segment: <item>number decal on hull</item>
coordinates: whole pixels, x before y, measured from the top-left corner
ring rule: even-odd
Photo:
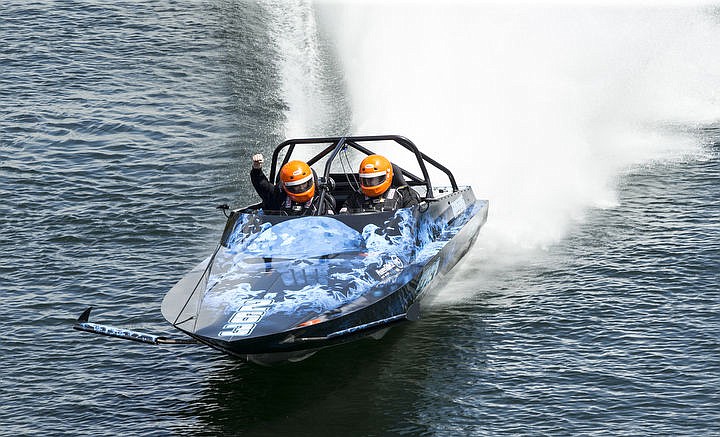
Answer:
[[[269,293],[260,299],[249,299],[242,302],[239,309],[231,315],[227,323],[223,325],[222,329],[217,335],[221,337],[244,336],[249,336],[271,306],[274,301],[275,293]]]

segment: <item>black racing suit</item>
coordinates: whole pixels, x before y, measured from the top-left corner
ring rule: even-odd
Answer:
[[[381,195],[377,197],[369,197],[360,192],[353,192],[346,201],[341,212],[357,210],[368,211],[389,211],[401,208],[410,207],[419,204],[419,195],[413,189],[406,185],[394,188],[390,188]]]
[[[301,203],[293,201],[280,186],[273,185],[269,182],[262,169],[252,169],[250,173],[252,183],[256,191],[263,200],[263,208],[266,210],[283,211],[289,215],[317,215],[334,214],[335,200],[330,194],[326,192],[321,206],[320,204],[320,194],[317,188],[317,182],[316,177],[314,181],[316,189],[315,194],[311,200]]]

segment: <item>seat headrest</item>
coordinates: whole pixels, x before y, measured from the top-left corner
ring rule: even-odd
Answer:
[[[393,169],[393,178],[391,184],[392,187],[399,187],[407,185],[407,183],[405,180],[400,167],[393,163],[392,165]]]

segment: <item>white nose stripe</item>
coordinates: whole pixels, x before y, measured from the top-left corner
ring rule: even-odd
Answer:
[[[311,179],[312,178],[312,174],[310,175],[309,175],[304,178],[294,181],[284,182],[286,186],[292,186],[299,185]]]
[[[362,178],[368,178],[382,176],[386,174],[386,172],[384,171],[379,171],[381,172],[369,173],[361,173],[360,176]]]

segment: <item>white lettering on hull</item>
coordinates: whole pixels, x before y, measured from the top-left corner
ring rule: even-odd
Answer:
[[[268,309],[271,307],[276,295],[275,293],[268,293],[260,299],[249,299],[242,302],[239,309],[233,313],[226,324],[225,324],[217,335],[221,337],[247,336],[251,334],[257,325],[266,314]]]

